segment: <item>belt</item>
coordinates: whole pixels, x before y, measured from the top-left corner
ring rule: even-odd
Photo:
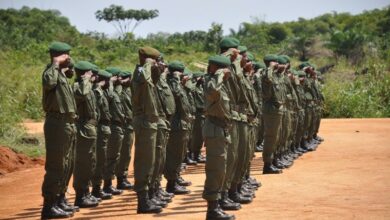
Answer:
[[[76,115],[73,113],[65,113],[51,112],[47,112],[46,114],[46,118],[53,118],[58,120],[61,121],[68,123],[74,123],[75,121]]]

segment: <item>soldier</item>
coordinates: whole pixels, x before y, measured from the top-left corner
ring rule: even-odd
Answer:
[[[98,206],[99,202],[95,197],[90,194],[89,189],[89,182],[91,179],[94,171],[96,154],[96,140],[97,134],[96,129],[98,117],[96,110],[97,110],[96,99],[93,90],[93,83],[96,78],[92,72],[93,65],[86,61],[80,61],[75,64],[76,80],[73,86],[77,109],[78,118],[76,123],[77,127],[77,135],[75,159],[75,166],[73,174],[73,186],[76,192],[75,205],[81,208],[85,208]]]
[[[203,197],[207,201],[208,205],[206,219],[235,219],[235,217],[224,212],[220,207],[218,201],[221,197],[221,192],[226,174],[227,156],[227,151],[228,145],[231,141],[229,133],[229,126],[231,126],[231,113],[229,99],[226,86],[223,82],[229,78],[230,72],[228,68],[231,62],[226,56],[214,56],[209,59],[208,73],[206,77],[205,98],[206,119],[203,129],[203,135],[205,140],[206,156],[206,178],[204,186]]]
[[[131,160],[131,152],[134,139],[134,134],[132,122],[133,116],[131,98],[132,95],[130,86],[131,84],[131,77],[132,75],[130,71],[122,71],[119,75],[121,78],[122,91],[120,95],[122,104],[124,111],[124,116],[123,137],[122,144],[119,161],[116,167],[117,189],[125,190],[126,189],[132,189],[133,185],[129,182],[127,178],[129,165]]]
[[[318,133],[321,121],[323,107],[324,101],[324,96],[321,88],[322,86],[319,79],[321,74],[321,72],[315,70],[314,73],[314,87],[317,93],[317,110],[316,108],[317,117],[314,126],[314,132],[313,139],[320,143],[324,141],[324,140],[322,137],[318,136]]]
[[[194,124],[193,129],[192,136],[190,144],[190,148],[192,153],[192,157],[196,162],[201,163],[205,163],[205,159],[201,154],[201,149],[203,145],[202,126],[203,128],[205,118],[204,113],[204,73],[202,72],[196,72],[194,73],[193,74],[193,80],[195,84],[195,87],[193,93],[196,108]]]
[[[258,123],[259,123],[257,131],[256,152],[262,152],[263,150],[264,127],[263,110],[262,112],[263,107],[262,86],[261,80],[266,67],[263,63],[258,62],[254,62],[253,67],[254,65],[254,73],[252,79],[253,81],[253,85],[257,95],[258,104]]]
[[[132,89],[133,120],[133,124],[135,135],[135,147],[134,170],[134,178],[135,180],[134,189],[137,193],[138,202],[137,213],[159,213],[162,211],[162,207],[157,205],[151,200],[149,198],[149,188],[154,167],[156,146],[157,128],[157,123],[159,119],[157,100],[153,79],[159,78],[160,70],[156,62],[160,55],[159,51],[150,47],[143,47],[138,50],[139,62],[135,69],[131,87]]]
[[[96,157],[96,165],[94,173],[92,179],[92,195],[96,197],[104,200],[112,198],[112,194],[104,192],[101,188],[106,161],[107,153],[107,146],[109,138],[111,134],[110,123],[111,125],[111,116],[109,108],[109,90],[111,82],[112,74],[104,70],[98,70],[98,79],[94,89],[95,94],[97,102],[97,110],[99,115],[99,119],[97,129]]]
[[[186,152],[189,138],[189,123],[192,116],[191,113],[191,107],[188,100],[187,94],[184,89],[181,80],[185,68],[184,64],[178,61],[174,61],[168,64],[168,68],[167,81],[175,98],[176,110],[171,122],[171,129],[167,145],[167,160],[164,174],[167,181],[167,192],[177,194],[188,194],[190,191],[184,187],[192,184],[191,182],[183,180],[180,175],[181,165]]]
[[[162,189],[161,185],[162,175],[164,171],[166,160],[166,151],[167,143],[169,136],[170,126],[170,122],[176,110],[175,100],[172,92],[166,80],[166,65],[164,62],[162,57],[158,58],[158,63],[162,73],[154,82],[156,86],[156,91],[158,99],[157,101],[159,117],[159,121],[157,123],[156,152],[154,169],[149,190],[151,197],[152,198],[169,203],[175,195],[173,193],[169,193]]]
[[[238,61],[239,53],[238,47],[240,42],[236,39],[227,37],[222,39],[219,45],[220,49],[221,55],[230,59],[231,63],[229,67],[231,75],[227,80],[223,81],[224,85],[227,89],[227,93],[229,97],[230,111],[232,121],[230,129],[231,141],[228,145],[227,152],[227,159],[226,176],[224,180],[221,196],[220,204],[223,209],[228,210],[239,210],[241,207],[240,203],[244,204],[252,202],[252,199],[242,196],[237,188],[238,186],[238,181],[235,175],[237,170],[238,164],[239,131],[239,125],[242,119],[239,114],[239,107],[238,105],[240,90],[238,83],[238,75],[236,71],[241,71],[240,62]]]
[[[71,78],[72,74],[67,75],[63,72],[68,68],[70,61],[69,51],[72,49],[68,44],[60,42],[53,42],[49,47],[51,62],[47,66],[42,75],[42,87],[43,94],[42,101],[43,109],[46,114],[44,126],[45,146],[46,151],[45,174],[42,186],[42,195],[44,199],[41,215],[42,219],[61,218],[66,218],[72,216],[77,207],[72,207],[67,204],[65,198],[65,193],[67,189],[67,184],[68,178],[72,172],[73,164],[73,152],[75,143],[76,133],[75,119],[77,110],[73,92],[67,78]]]
[[[293,145],[293,147],[298,154],[301,155],[306,152],[301,146],[301,142],[303,141],[304,131],[305,133],[304,125],[305,121],[305,117],[306,99],[304,90],[303,86],[305,82],[305,78],[306,74],[302,71],[296,71],[294,76],[298,77],[298,81],[294,85],[293,83],[298,99],[298,118],[297,129]]]
[[[263,95],[264,105],[263,109],[264,119],[264,138],[263,161],[264,161],[263,174],[278,174],[283,172],[274,166],[273,163],[275,151],[279,141],[280,137],[280,129],[282,122],[282,118],[285,102],[282,89],[283,77],[282,73],[283,69],[278,69],[278,56],[271,54],[264,56],[264,62],[267,68],[264,75],[262,79]]]

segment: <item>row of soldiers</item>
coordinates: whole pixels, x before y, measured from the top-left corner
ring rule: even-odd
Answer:
[[[305,152],[314,150],[322,140],[317,134],[321,116],[321,107],[323,99],[313,66],[309,63],[302,63],[297,71],[291,70],[288,56],[267,55],[264,59],[265,65],[254,60],[254,56],[234,38],[225,38],[220,42],[221,54],[209,58],[207,73],[189,71],[181,61],[174,61],[166,65],[160,52],[152,47],[143,47],[138,50],[139,62],[133,73],[113,67],[102,69],[87,61],[72,62],[69,53],[71,48],[67,43],[55,42],[49,46],[51,61],[42,75],[43,89],[43,108],[46,113],[44,128],[46,148],[46,172],[42,188],[44,200],[42,215],[43,219],[69,217],[80,208],[97,206],[102,200],[111,199],[113,195],[119,195],[125,190],[134,189],[137,193],[138,202],[137,213],[159,213],[171,201],[175,194],[186,194],[191,192],[185,187],[192,184],[181,177],[182,161],[192,164],[206,162],[206,178],[203,197],[208,202],[207,219],[234,219],[233,215],[226,214],[223,210],[239,210],[242,204],[250,203],[255,195],[254,191],[262,185],[250,175],[250,167],[255,151],[263,151],[264,174],[280,173],[283,168],[291,167],[294,159]],[[76,196],[74,205],[69,204],[65,195],[72,174]],[[127,178],[133,141],[135,146],[134,157],[134,187]],[[165,190],[161,186],[162,175],[168,180]],[[200,153],[203,144],[206,149],[206,159]],[[68,83],[75,73],[76,77],[72,86]],[[116,178],[118,183],[114,188],[112,180]]]

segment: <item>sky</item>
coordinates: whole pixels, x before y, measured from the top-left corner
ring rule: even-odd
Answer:
[[[352,14],[357,14],[367,10],[378,8],[382,8],[390,5],[390,0],[281,0],[277,1],[265,0],[158,0],[44,0],[0,0],[0,8],[14,8],[18,9],[23,6],[34,7],[41,9],[54,9],[58,10],[70,20],[71,24],[75,26],[80,32],[96,31],[105,33],[110,36],[114,36],[118,34],[114,27],[110,24],[104,21],[99,22],[95,17],[95,12],[104,8],[112,4],[121,5],[126,9],[155,9],[159,10],[159,16],[153,20],[145,21],[134,31],[134,35],[144,37],[150,33],[165,32],[169,33],[182,32],[193,30],[202,30],[207,31],[210,27],[212,22],[223,24],[224,33],[228,34],[230,29],[237,29],[242,22],[251,22],[256,18],[268,22],[277,22],[292,21],[296,20],[300,17],[307,18],[311,18],[334,11],[339,12],[348,12]]]

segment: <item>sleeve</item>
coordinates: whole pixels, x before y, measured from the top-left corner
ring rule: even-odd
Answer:
[[[224,73],[223,75],[223,70],[219,69],[214,75],[215,76],[211,76],[209,81],[206,84],[205,94],[205,98],[211,102],[213,102],[220,99],[220,94],[221,94],[220,90],[222,89],[223,81]]]
[[[47,90],[51,90],[52,89],[57,85],[59,71],[59,67],[60,66],[53,64],[45,70],[42,77],[43,87],[43,89]]]

